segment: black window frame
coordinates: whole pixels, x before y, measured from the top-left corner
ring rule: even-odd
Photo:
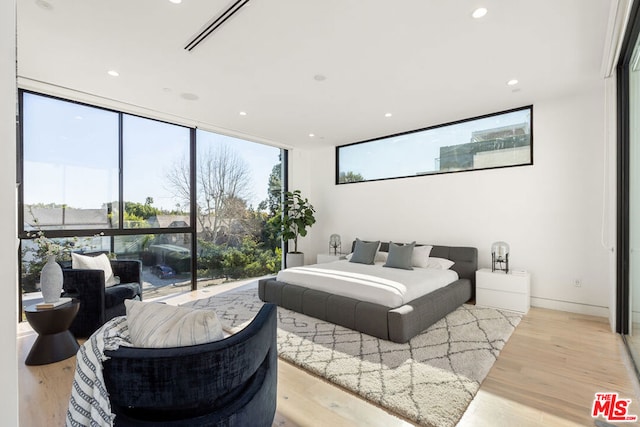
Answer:
[[[347,144],[336,146],[335,151],[335,185],[342,185],[366,182],[370,182],[409,178],[414,178],[455,173],[473,172],[486,170],[528,166],[534,165],[534,157],[533,146],[534,142],[533,121],[533,104],[519,107],[501,111],[444,123],[413,130],[374,138]],[[529,132],[530,130],[529,158],[529,162],[515,164],[458,170],[437,171],[415,174],[362,180],[350,182],[340,182],[340,150],[346,147],[351,147],[356,145],[369,143],[402,136],[460,124],[468,122],[497,116],[524,110],[529,110],[530,115]]]
[[[30,94],[106,111],[118,114],[118,166],[119,170],[118,175],[118,226],[110,229],[71,229],[59,230],[51,229],[46,230],[46,236],[50,238],[81,237],[93,236],[98,232],[102,232],[103,236],[110,238],[110,249],[114,250],[114,237],[121,236],[147,234],[187,234],[191,236],[191,254],[197,254],[196,167],[197,163],[196,134],[197,128],[173,123],[167,121],[94,105],[84,102],[25,89],[18,88],[18,92],[17,161],[16,181],[17,185],[17,201],[18,237],[20,241],[33,238],[24,227],[24,169],[24,115],[24,94]],[[123,119],[125,115],[154,121],[184,128],[189,130],[190,194],[190,225],[174,227],[128,228],[124,228],[124,178],[123,174],[124,150]],[[282,155],[283,181],[283,192],[288,188],[288,150],[280,148]],[[197,290],[197,256],[191,256],[191,290]],[[22,277],[21,245],[19,251],[19,266],[18,277]],[[22,307],[22,301],[21,280],[18,280],[19,294],[19,307]]]

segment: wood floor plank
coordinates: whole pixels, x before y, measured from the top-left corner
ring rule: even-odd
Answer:
[[[640,416],[639,387],[620,337],[610,331],[606,319],[533,307],[514,332],[458,425],[459,427],[544,426],[576,426],[595,425],[590,415],[595,392],[619,392],[621,397],[633,399],[630,412]],[[408,426],[410,423],[362,399],[284,361],[279,361],[277,413],[273,425],[283,427],[314,426]],[[25,323],[21,323],[18,330],[20,397],[20,427],[63,426],[75,367],[75,357],[49,365],[39,366],[27,366],[23,363],[36,336]],[[216,294],[209,288],[206,293],[201,291],[184,293],[168,303],[180,303]]]

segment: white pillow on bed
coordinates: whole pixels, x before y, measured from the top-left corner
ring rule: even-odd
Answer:
[[[388,252],[386,252],[378,251],[375,256],[375,262],[386,262],[388,258]]]
[[[411,263],[412,266],[417,267],[424,268],[428,268],[429,255],[432,249],[432,246],[416,246],[413,251]]]
[[[374,262],[386,262],[389,253],[385,252],[378,251],[375,256]],[[350,253],[345,256],[346,260],[350,260],[354,253]]]
[[[451,268],[455,263],[456,262],[443,258],[434,257],[430,257],[429,256],[428,261],[426,268],[438,269],[443,270],[447,270]]]

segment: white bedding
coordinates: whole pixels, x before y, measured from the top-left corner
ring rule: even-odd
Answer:
[[[281,270],[277,276],[277,280],[313,289],[382,305],[391,308],[395,308],[453,282],[459,278],[455,271],[426,268],[416,268],[408,270],[384,267],[382,262],[371,265],[350,262],[346,260],[341,260],[328,263],[297,267]]]

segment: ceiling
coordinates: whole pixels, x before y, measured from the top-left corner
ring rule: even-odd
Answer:
[[[184,0],[178,5],[165,0],[18,0],[18,76],[22,87],[48,83],[53,93],[64,88],[121,102],[138,111],[144,111],[187,124],[280,146],[305,148],[339,145],[517,107],[578,92],[602,79],[603,55],[612,0],[359,0],[252,0],[190,53],[183,48],[193,36],[231,4],[228,0]],[[479,5],[489,9],[485,17],[476,20],[470,16]],[[108,76],[107,70],[118,70],[119,77]],[[511,78],[520,81],[516,86],[506,85]]]

